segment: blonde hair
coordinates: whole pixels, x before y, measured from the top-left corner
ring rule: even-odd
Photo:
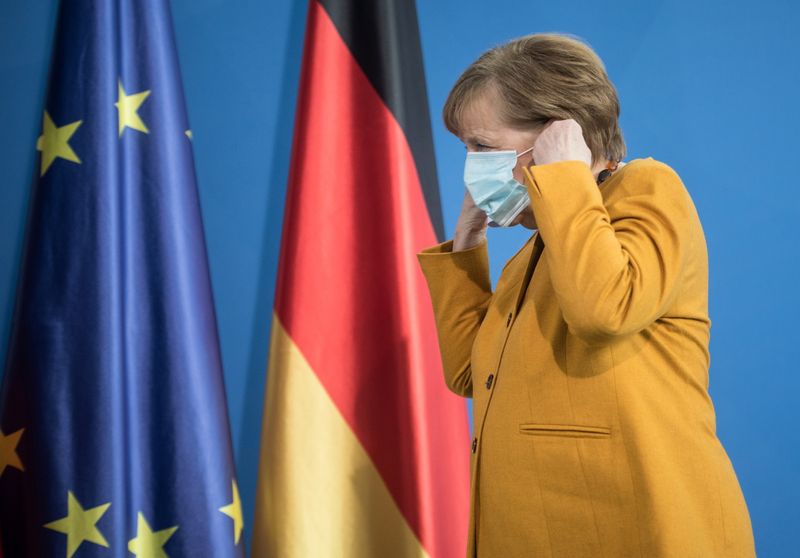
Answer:
[[[462,113],[477,96],[493,88],[501,98],[500,116],[507,125],[521,129],[539,128],[551,120],[573,119],[580,124],[585,140],[591,151],[594,162],[608,159],[619,161],[625,156],[626,148],[618,122],[620,109],[616,90],[607,75],[602,61],[590,47],[577,38],[556,34],[533,34],[516,39],[485,52],[463,72],[452,88],[443,108],[444,123],[453,134],[460,135]]]

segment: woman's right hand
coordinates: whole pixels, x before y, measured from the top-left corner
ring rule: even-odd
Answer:
[[[485,239],[488,220],[487,215],[476,206],[468,190],[465,189],[465,194],[460,215],[457,222],[453,245],[453,251],[459,251],[468,249],[478,245]]]

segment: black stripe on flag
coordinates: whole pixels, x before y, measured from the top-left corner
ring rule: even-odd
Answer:
[[[319,0],[333,22],[353,56],[398,122],[403,130],[413,155],[427,207],[437,237],[441,242],[445,237],[435,160],[423,62],[415,0]]]

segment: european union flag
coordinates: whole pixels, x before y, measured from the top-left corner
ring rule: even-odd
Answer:
[[[189,130],[167,0],[64,0],[61,6],[42,127],[36,148],[42,153],[36,171],[12,331],[0,402],[0,536],[4,557],[49,556],[227,557],[243,555],[241,506],[234,472],[219,347]]]

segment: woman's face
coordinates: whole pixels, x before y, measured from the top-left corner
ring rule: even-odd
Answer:
[[[461,121],[461,132],[459,137],[466,147],[468,152],[503,151],[515,151],[519,153],[527,150],[533,146],[542,129],[524,130],[510,127],[502,122],[497,108],[502,102],[494,91],[488,91],[474,100],[464,112]],[[523,166],[530,166],[533,162],[532,153],[528,152],[517,159],[517,163],[513,170],[513,176],[519,182],[524,184]],[[520,224],[531,229],[536,228],[535,220],[530,205],[516,217],[512,225]]]

